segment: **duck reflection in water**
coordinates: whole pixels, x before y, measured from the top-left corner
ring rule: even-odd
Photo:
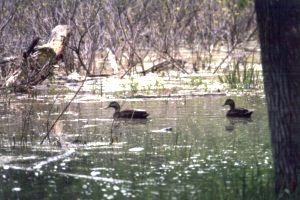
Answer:
[[[247,123],[254,121],[250,118],[236,118],[228,117],[227,119],[229,120],[229,124],[226,124],[225,126],[225,130],[230,132],[234,130],[235,129],[235,125],[240,124],[249,124]]]
[[[129,110],[129,109],[120,111],[122,110],[118,102],[114,101],[112,102],[110,102],[109,106],[106,108],[114,108],[115,110],[114,115],[113,113],[113,118],[116,119],[146,119],[149,115],[149,113],[144,110],[137,109],[133,109]]]

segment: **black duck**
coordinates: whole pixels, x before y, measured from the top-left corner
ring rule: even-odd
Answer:
[[[227,112],[226,116],[229,117],[233,117],[246,118],[250,118],[253,112],[248,110],[244,108],[235,108],[235,104],[234,100],[230,99],[227,99],[224,104],[223,106],[228,105],[230,108]]]
[[[114,101],[109,104],[108,108],[114,108],[115,110],[114,115],[113,113],[113,118],[115,119],[119,118],[128,119],[145,119],[150,115],[144,110],[135,109],[129,110],[122,110],[121,112],[121,108],[118,102],[117,102]]]

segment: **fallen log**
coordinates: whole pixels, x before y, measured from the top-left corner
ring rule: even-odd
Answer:
[[[3,82],[1,84],[2,88],[11,88],[15,91],[20,91],[25,92],[37,85],[41,83],[51,75],[54,67],[63,56],[65,47],[67,45],[71,32],[71,27],[67,25],[57,25],[51,32],[48,42],[45,44],[39,45],[40,40],[39,38],[35,38],[23,54],[23,55],[0,59],[0,66],[2,74]]]
[[[152,72],[152,73],[157,72],[165,71],[177,69],[177,70],[187,74],[189,74],[184,68],[184,66],[186,62],[182,60],[178,59],[175,59],[171,60],[167,60],[157,64],[144,71],[143,70],[144,74],[146,74]]]

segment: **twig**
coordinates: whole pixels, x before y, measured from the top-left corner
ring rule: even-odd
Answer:
[[[49,129],[49,121],[50,115],[54,107],[54,105],[56,101],[61,94],[57,94],[54,100],[50,109],[49,109],[46,123],[47,125],[47,130],[46,128],[47,132],[48,134]],[[50,139],[49,134],[47,138],[48,140],[50,143]]]
[[[230,51],[228,53],[226,57],[222,59],[221,63],[220,63],[213,73],[214,74],[216,73],[221,66],[227,59],[232,53],[240,43],[238,42],[236,42],[232,47]],[[250,39],[254,34],[257,30],[256,27],[248,36],[245,41],[249,41]]]
[[[239,43],[235,43],[235,45],[233,45],[231,49],[225,57],[225,58],[222,59],[222,60],[213,73],[214,75],[222,65],[228,58],[236,48]]]
[[[60,114],[50,128],[47,132],[47,133],[42,140],[40,144],[42,145],[45,139],[48,138],[49,138],[50,133],[52,129],[53,129],[55,125],[59,120],[61,117],[66,111],[70,105],[76,97],[80,91],[84,84],[87,78],[87,72],[85,75],[84,81],[83,79],[82,83],[79,88],[74,95],[70,101],[69,103],[68,101],[68,103]]]

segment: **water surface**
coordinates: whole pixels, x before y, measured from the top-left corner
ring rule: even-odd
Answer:
[[[1,106],[2,117],[0,123],[0,169],[1,173],[0,182],[0,199],[175,199],[273,199],[272,164],[265,100],[260,97],[233,97],[237,104],[254,110],[252,120],[230,120],[225,117],[227,108],[222,106],[227,96],[206,96],[199,97],[164,99],[142,99],[119,100],[124,108],[144,108],[150,113],[150,120],[134,121],[112,121],[112,109],[106,109],[108,102],[99,100],[89,101],[80,99],[71,104],[67,112],[63,115],[51,134],[51,141],[45,140],[44,144],[40,145],[42,138],[68,101],[62,99],[42,98],[31,100],[19,98]]]

